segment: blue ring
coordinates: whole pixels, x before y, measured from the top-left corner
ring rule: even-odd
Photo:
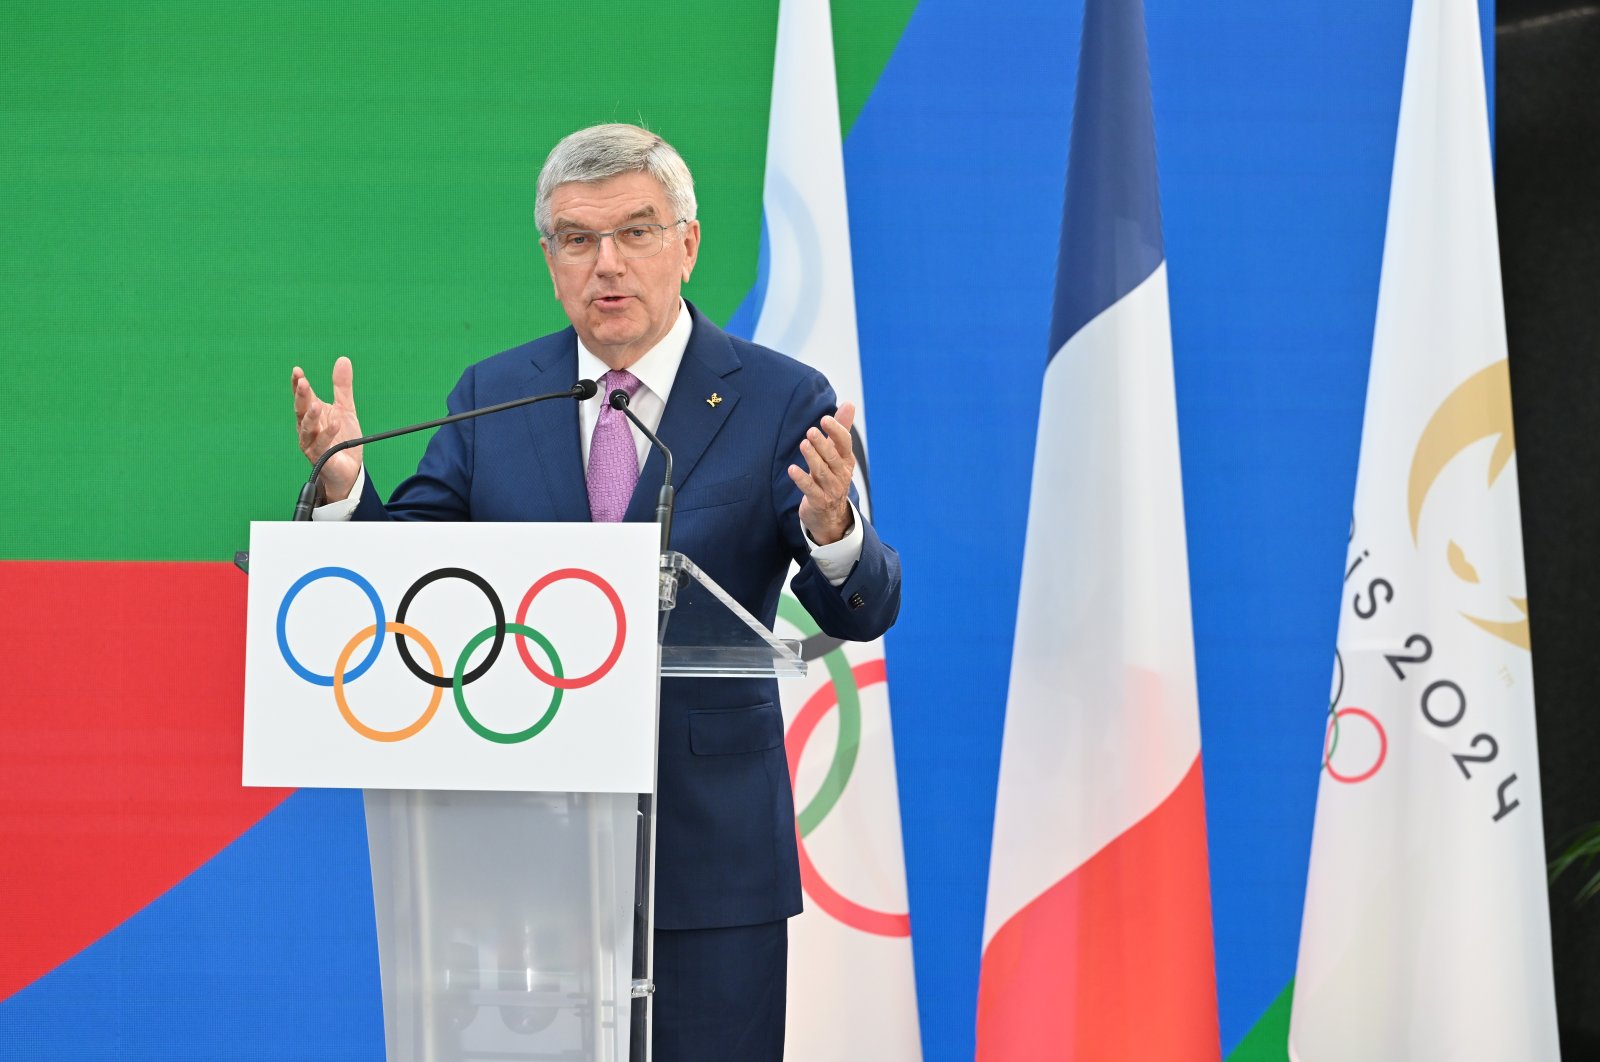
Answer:
[[[330,687],[334,685],[333,675],[320,675],[310,671],[296,660],[287,643],[286,622],[289,609],[297,594],[309,584],[321,578],[333,577],[346,579],[364,591],[373,607],[378,633],[373,639],[373,646],[363,661],[344,676],[346,682],[359,678],[376,660],[386,639],[382,635],[386,622],[382,603],[375,589],[366,579],[350,569],[330,566],[312,570],[296,581],[287,592],[278,611],[276,629],[278,645],[285,662],[298,676],[315,685]]]

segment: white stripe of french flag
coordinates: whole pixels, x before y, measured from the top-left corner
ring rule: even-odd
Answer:
[[[1038,434],[997,800],[977,1020],[979,1062],[1127,1059],[1210,1062],[1220,1059],[1198,718],[1169,318],[1144,20],[1138,0],[1087,0],[1051,335]]]

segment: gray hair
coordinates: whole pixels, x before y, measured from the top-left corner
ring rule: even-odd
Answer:
[[[602,124],[578,130],[563,138],[549,154],[538,176],[535,210],[538,230],[545,235],[551,231],[550,196],[558,186],[570,183],[594,183],[627,173],[642,172],[656,178],[662,185],[676,217],[694,220],[697,208],[692,177],[686,164],[675,149],[659,136],[643,128],[626,124]]]

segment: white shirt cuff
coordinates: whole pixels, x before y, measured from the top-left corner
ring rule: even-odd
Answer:
[[[853,503],[850,503],[852,518],[852,529],[839,541],[826,545],[818,545],[806,531],[806,539],[811,551],[811,557],[831,586],[838,587],[844,583],[860,558],[864,537],[862,518]]]
[[[365,485],[364,465],[360,470],[348,496],[342,500],[326,503],[314,509],[312,515],[313,521],[347,521],[351,519],[358,504]]]

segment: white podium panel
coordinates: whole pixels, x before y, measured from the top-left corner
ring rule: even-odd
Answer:
[[[260,522],[252,525],[245,702],[244,784],[287,787],[643,793],[654,791],[659,531],[651,524],[320,524]]]

